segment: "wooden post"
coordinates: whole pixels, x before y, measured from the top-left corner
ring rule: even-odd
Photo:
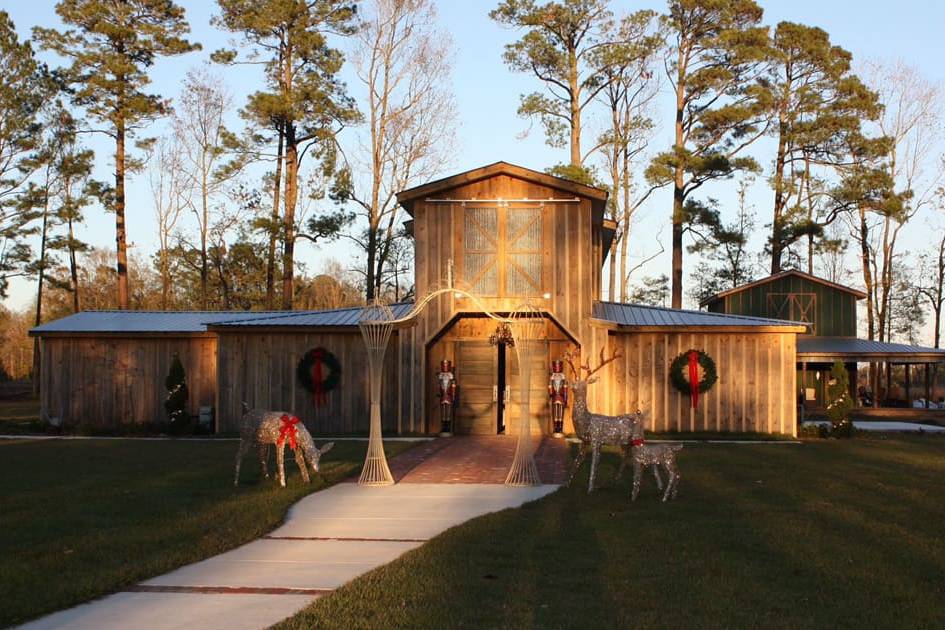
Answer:
[[[886,364],[886,385],[885,398],[888,402],[890,400],[891,390],[891,384],[892,378],[891,373],[892,369],[892,365],[889,361]]]
[[[906,406],[911,408],[911,383],[910,372],[911,364],[905,362],[904,367],[905,393],[906,399]]]
[[[931,389],[930,368],[930,363],[925,363],[925,407],[927,410],[930,406]]]
[[[802,365],[801,394],[800,398],[801,402],[800,409],[801,415],[800,422],[804,421],[806,413],[807,391],[807,362],[803,360]]]

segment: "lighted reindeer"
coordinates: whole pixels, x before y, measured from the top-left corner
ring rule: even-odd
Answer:
[[[276,445],[276,459],[280,486],[285,487],[284,449],[287,442],[293,451],[297,465],[305,482],[310,482],[310,477],[307,470],[306,459],[315,473],[319,472],[320,457],[333,447],[333,441],[323,445],[320,449],[316,447],[310,434],[297,417],[282,411],[270,411],[258,409],[250,409],[246,403],[242,403],[243,411],[240,427],[240,442],[235,465],[234,485],[238,485],[242,459],[254,444],[258,449],[259,457],[264,477],[269,479],[268,462],[269,445]]]
[[[658,489],[664,491],[658,468],[663,467],[669,477],[662,498],[663,502],[676,497],[680,476],[676,460],[676,453],[683,448],[683,444],[675,443],[647,444],[644,437],[644,418],[641,412],[637,411],[632,427],[632,437],[629,449],[629,453],[633,468],[633,478],[631,494],[631,501],[635,501],[639,492],[643,468],[651,465],[655,477]],[[625,464],[621,463],[621,472]]]
[[[587,409],[587,386],[598,380],[593,375],[621,356],[615,351],[610,358],[605,358],[602,347],[598,366],[591,369],[588,362],[578,368],[585,374],[582,380],[573,362],[573,355],[569,352],[565,352],[565,360],[572,372],[573,380],[570,386],[572,399],[572,418],[577,436],[581,441],[580,450],[571,470],[568,481],[568,486],[586,457],[587,451],[591,451],[591,466],[588,485],[589,494],[594,489],[601,447],[607,445],[617,445],[626,454],[632,438],[633,426],[636,416],[632,414],[626,414],[614,416],[592,413]]]

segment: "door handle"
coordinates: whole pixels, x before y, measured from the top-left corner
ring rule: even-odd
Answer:
[[[497,385],[494,385],[492,389],[492,401],[497,403],[498,399],[498,389]]]
[[[504,401],[508,403],[511,399],[511,393],[510,386],[506,385],[504,391]]]

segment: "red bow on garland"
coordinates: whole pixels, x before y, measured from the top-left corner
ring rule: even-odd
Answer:
[[[699,388],[699,353],[693,349],[688,355],[688,368],[691,402],[692,408],[696,408],[698,404]]]
[[[645,439],[633,439],[631,443],[633,447],[641,446],[645,443]]]
[[[320,348],[313,351],[312,375],[313,393],[313,405],[317,407],[326,403],[326,396],[323,387],[323,381],[322,368],[323,356]]]
[[[286,414],[282,414],[281,419],[282,425],[280,429],[279,437],[276,444],[281,447],[288,437],[289,445],[293,450],[297,448],[297,442],[296,437],[298,433],[298,429],[294,426],[300,422],[299,418],[295,416],[289,416]]]

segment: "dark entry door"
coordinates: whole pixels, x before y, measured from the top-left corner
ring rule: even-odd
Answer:
[[[455,430],[456,434],[495,435],[497,430],[497,403],[498,396],[497,379],[496,348],[485,341],[461,341],[457,342],[456,373],[459,391],[459,403],[455,411]]]

